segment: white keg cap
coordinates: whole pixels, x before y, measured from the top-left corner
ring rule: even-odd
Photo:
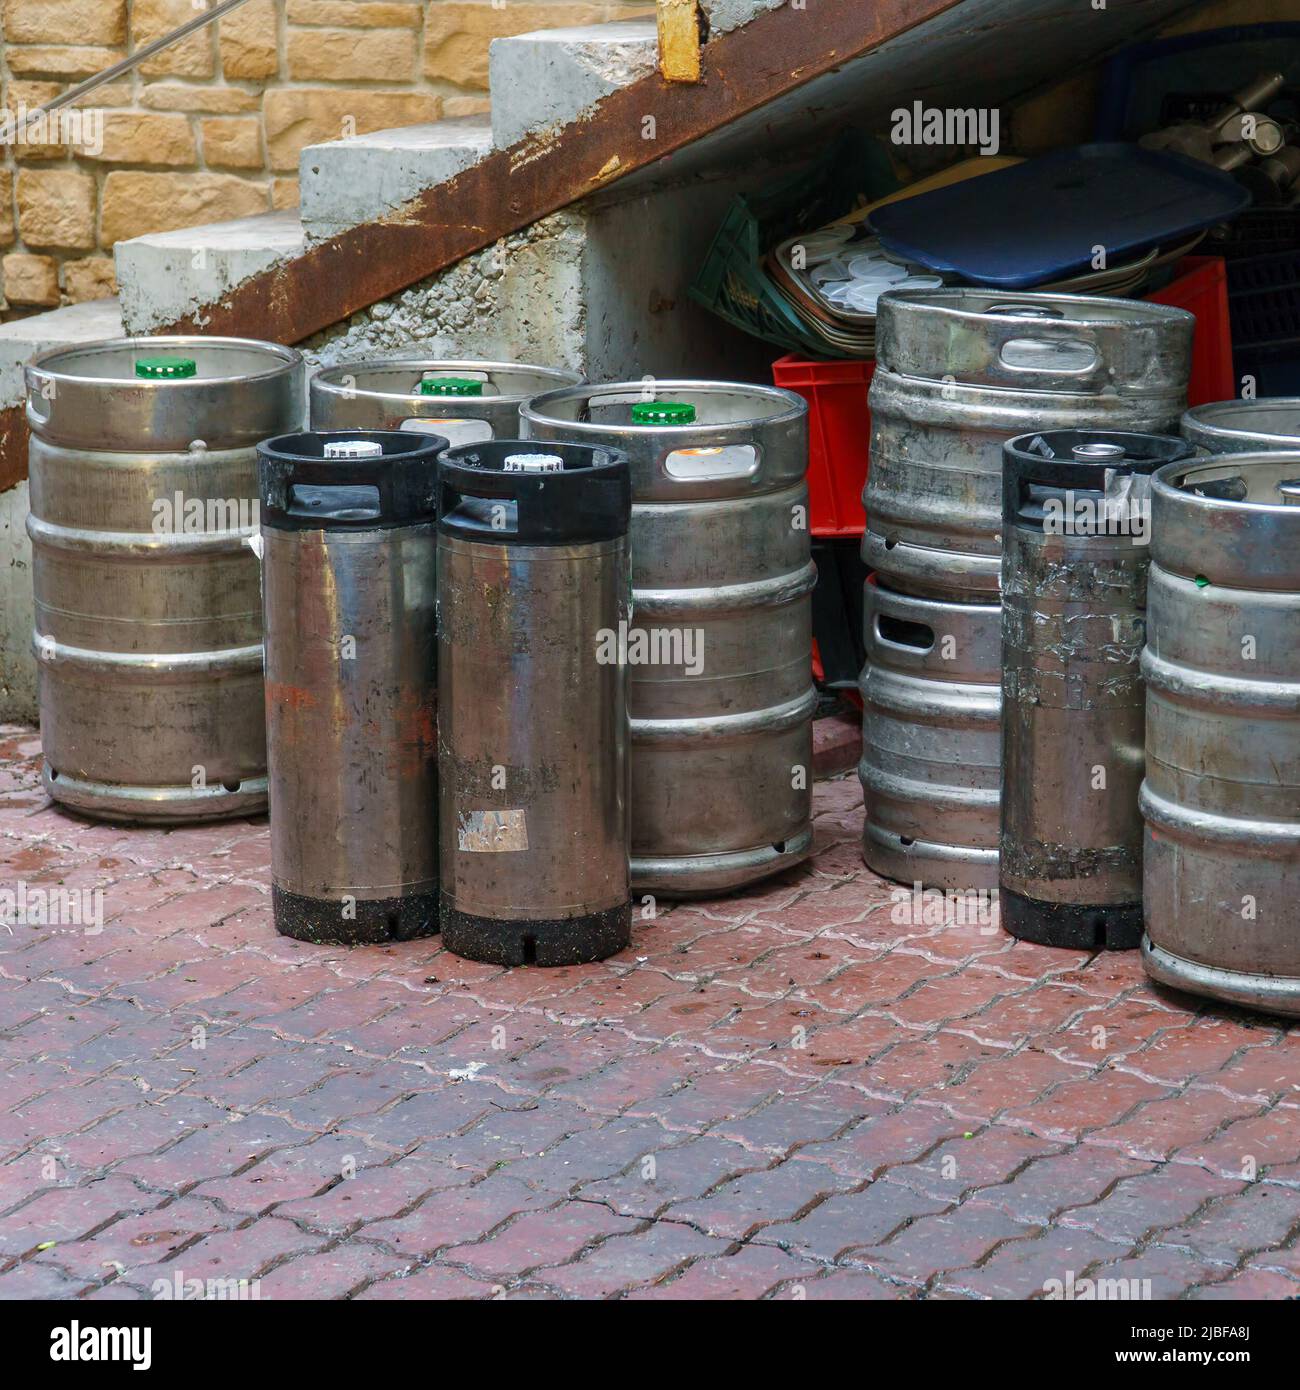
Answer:
[[[340,441],[327,441],[324,445],[324,457],[328,459],[361,459],[381,456],[383,452],[382,446],[379,442],[362,440],[342,440]]]
[[[563,459],[558,455],[539,453],[511,454],[504,459],[503,471],[534,473],[563,471]]]

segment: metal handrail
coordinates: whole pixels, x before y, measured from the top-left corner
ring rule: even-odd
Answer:
[[[248,0],[220,0],[214,7],[200,14],[109,67],[78,83],[65,92],[27,113],[22,123],[22,133],[26,132],[30,125],[52,112],[73,103],[81,97],[131,70],[152,56],[232,11]]]

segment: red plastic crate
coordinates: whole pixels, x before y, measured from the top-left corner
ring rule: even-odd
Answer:
[[[810,528],[812,535],[824,537],[859,537],[866,527],[862,500],[869,464],[870,415],[867,394],[876,363],[870,360],[807,360],[790,354],[772,363],[774,385],[795,391],[809,403],[809,462]],[[1147,297],[1153,302],[1185,308],[1196,316],[1188,405],[1231,399],[1235,393],[1225,267],[1222,257],[1187,257],[1180,263],[1178,276],[1161,290]]]
[[[1196,317],[1189,388],[1189,407],[1230,399],[1236,395],[1228,305],[1228,288],[1224,258],[1215,256],[1191,256],[1180,261],[1177,276],[1165,288],[1145,297],[1151,302],[1187,309]]]
[[[809,403],[809,451],[808,479],[811,535],[831,538],[860,536],[866,528],[862,497],[867,475],[870,429],[868,391],[875,368],[874,360],[848,359],[836,361],[804,360],[790,354],[772,363],[774,385],[795,391]]]

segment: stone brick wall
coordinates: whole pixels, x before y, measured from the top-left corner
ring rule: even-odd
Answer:
[[[295,206],[297,162],[303,145],[382,128],[487,112],[487,48],[491,37],[645,14],[647,0],[249,0],[246,5],[84,100],[103,117],[102,131],[83,125],[81,145],[11,142],[0,167],[0,312],[7,318],[114,293],[112,247],[118,239]],[[31,109],[189,19],[206,0],[2,0],[3,46],[0,76],[6,110]]]

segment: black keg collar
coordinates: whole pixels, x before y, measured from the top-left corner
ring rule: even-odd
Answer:
[[[1166,464],[1193,457],[1196,448],[1183,439],[1172,436],[1123,431],[1056,430],[1024,434],[1006,442],[1003,453],[1003,522],[1021,522],[1035,528],[1044,522],[1044,504],[1049,498],[1084,497],[1101,498],[1116,477],[1148,476]]]
[[[631,483],[627,453],[608,446],[532,440],[494,440],[443,449],[439,465],[439,530],[445,534],[502,544],[556,545],[589,543],[625,536],[631,517]]]
[[[299,432],[268,439],[258,446],[262,522],[276,529],[305,530],[381,529],[433,522],[436,515],[437,457],[449,442],[444,437],[420,432],[361,429]]]

